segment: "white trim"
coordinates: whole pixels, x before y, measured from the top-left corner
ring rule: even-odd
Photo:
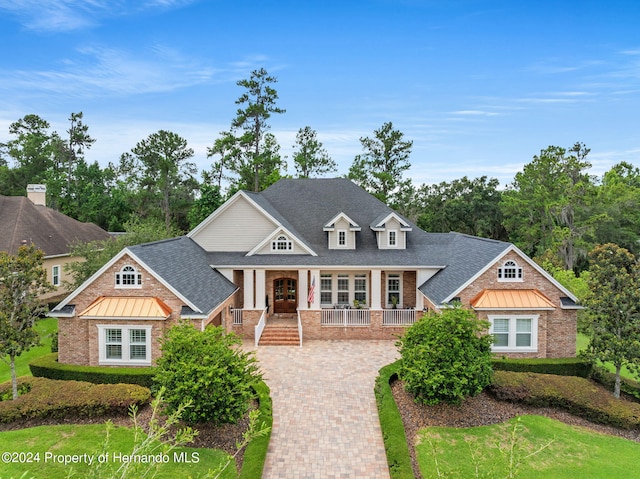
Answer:
[[[324,225],[323,231],[333,231],[335,228],[335,223],[340,219],[344,219],[349,223],[350,227],[350,231],[361,231],[361,227],[359,225],[343,212],[342,212],[337,215],[331,220]]]
[[[538,331],[539,315],[515,314],[501,314],[497,315],[488,315],[488,320],[490,321],[491,325],[489,329],[489,334],[493,334],[494,323],[492,322],[496,319],[505,319],[509,320],[508,345],[507,347],[497,347],[493,345],[491,348],[493,352],[511,352],[515,353],[522,352],[538,352]],[[515,346],[516,342],[516,325],[518,319],[531,319],[531,346],[523,347],[519,347]]]
[[[388,230],[387,231],[387,242],[386,247],[390,249],[395,249],[399,248],[399,234],[397,229],[390,229]],[[392,245],[391,241],[391,236],[392,232],[394,235],[394,241]]]
[[[404,227],[401,227],[401,231],[412,231],[412,229],[408,223],[404,220],[395,212],[391,212],[382,220],[375,225],[371,226],[371,229],[375,231],[379,231],[384,229],[384,225],[388,222],[390,218],[394,218]]]
[[[348,249],[349,247],[349,243],[346,229],[341,229],[336,232],[336,249]],[[340,235],[344,233],[344,242],[345,243],[341,244],[340,239]]]
[[[124,365],[149,366],[152,362],[152,350],[151,346],[152,326],[141,326],[129,324],[96,324],[98,331],[99,361],[99,365],[111,365],[126,366]],[[129,359],[129,348],[130,344],[129,339],[129,331],[133,329],[146,330],[145,336],[146,360],[133,360]],[[106,339],[103,332],[108,329],[117,329],[121,330],[122,342],[121,341],[123,359],[108,359],[106,356]]]
[[[389,295],[390,291],[389,286],[389,282],[392,275],[395,280],[397,276],[398,281],[399,279],[398,294],[398,302],[396,306],[397,309],[403,309],[403,279],[404,275],[403,272],[388,272],[387,270],[385,280],[385,291],[384,304],[386,308],[393,308],[393,303],[389,301]]]
[[[257,255],[257,253],[271,242],[276,235],[283,234],[289,237],[293,244],[299,246],[302,250],[307,252],[310,256],[316,256],[318,255],[303,242],[293,234],[289,230],[283,226],[279,226],[279,227],[251,250],[244,256],[252,256]],[[290,254],[290,250],[283,250],[283,252]],[[271,248],[269,247],[269,248],[271,252]],[[276,253],[275,251],[272,253]]]
[[[59,287],[61,284],[61,268],[59,264],[57,265],[52,265],[51,268],[51,284],[55,287]],[[54,269],[57,269],[57,274],[54,273]],[[57,277],[57,282],[56,280]]]

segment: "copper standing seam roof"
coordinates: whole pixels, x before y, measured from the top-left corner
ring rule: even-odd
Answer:
[[[120,318],[133,319],[167,319],[173,310],[161,300],[155,297],[107,297],[101,296],[88,306],[79,316],[85,318],[107,318],[116,319]]]
[[[470,304],[475,309],[555,309],[556,307],[549,298],[546,297],[543,293],[536,289],[528,289],[516,290],[512,289],[504,290],[484,289],[471,300]]]

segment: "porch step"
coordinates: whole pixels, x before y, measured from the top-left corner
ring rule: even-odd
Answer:
[[[260,339],[259,345],[286,345],[295,346],[299,345],[299,338],[297,326],[271,325],[267,325],[264,330]]]

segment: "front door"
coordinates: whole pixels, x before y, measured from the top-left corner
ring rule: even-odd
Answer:
[[[297,282],[295,279],[287,278],[280,278],[274,280],[273,286],[274,290],[274,313],[295,313],[297,306]]]

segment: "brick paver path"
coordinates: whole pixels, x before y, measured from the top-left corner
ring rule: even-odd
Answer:
[[[263,475],[264,479],[287,478],[331,478],[368,479],[389,478],[388,469],[373,390],[378,370],[399,357],[393,341],[306,341],[302,347],[272,346],[259,346],[257,355],[273,400],[273,428]],[[244,342],[245,348],[254,350],[252,343]]]

